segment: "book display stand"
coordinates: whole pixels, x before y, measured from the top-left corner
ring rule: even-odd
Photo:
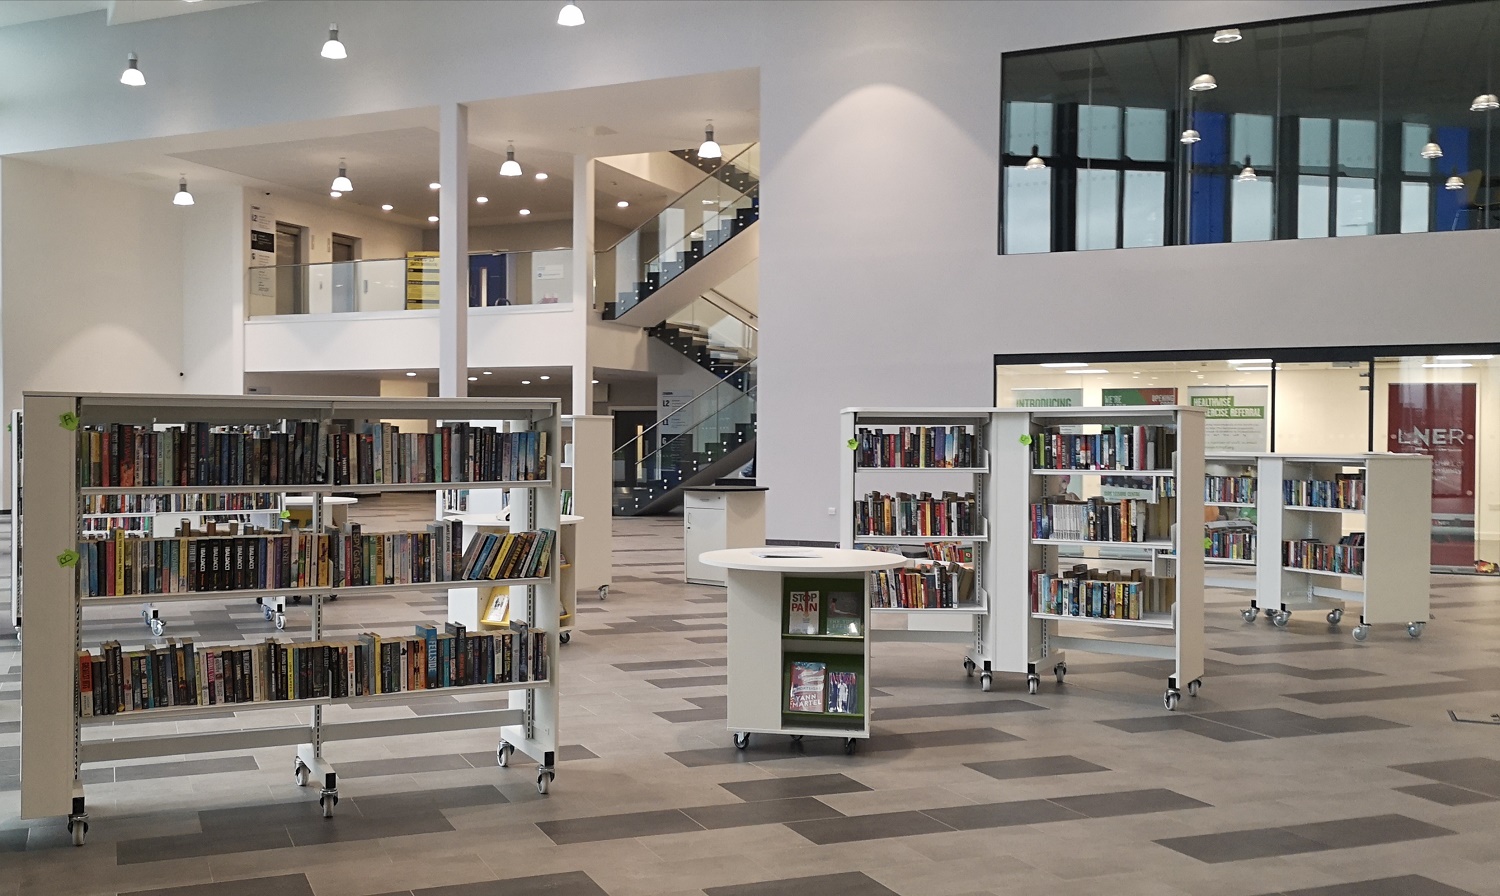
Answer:
[[[711,551],[701,555],[700,562],[726,570],[728,614],[728,692],[727,725],[739,750],[747,749],[752,734],[839,737],[847,754],[854,754],[858,740],[869,738],[872,713],[869,701],[869,572],[894,568],[906,562],[900,556],[878,552],[814,548],[755,547]]]
[[[499,729],[498,763],[517,748],[538,761],[538,791],[546,793],[555,775],[559,714],[558,663],[559,565],[558,404],[556,400],[159,396],[26,393],[23,486],[29,498],[24,537],[35,555],[24,584],[27,632],[22,651],[21,817],[66,816],[75,846],[83,844],[89,825],[80,767],[85,763],[280,746],[294,746],[293,776],[298,786],[317,781],[323,814],[330,818],[338,801],[337,771],[324,755],[324,744],[341,740],[473,729]],[[311,640],[204,646],[174,639],[85,649],[80,628],[90,609],[131,603],[217,601],[275,596],[291,590],[310,596]],[[223,494],[312,495],[311,528],[211,535],[189,531],[156,538],[84,539],[79,511],[94,496]],[[456,487],[480,493],[510,490],[512,520],[529,530],[482,542],[491,554],[463,553],[457,523],[436,520],[421,531],[375,534],[326,527],[323,498],[333,493],[433,492]],[[352,596],[443,590],[477,580],[508,585],[510,630],[491,633],[415,620],[415,634],[329,638],[323,630],[324,601],[335,591]],[[509,693],[508,707],[381,719],[324,721],[325,706],[401,704],[416,691],[437,687],[474,694]],[[298,724],[225,730],[117,735],[111,721],[172,722],[226,711],[303,709]],[[381,420],[432,420],[432,434],[400,433]]]

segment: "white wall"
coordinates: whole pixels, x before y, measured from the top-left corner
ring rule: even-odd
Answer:
[[[197,189],[193,207],[173,210],[182,224],[182,282],[181,291],[182,389],[191,394],[244,394],[243,361],[243,323],[249,241],[245,223],[247,218],[243,189]]]

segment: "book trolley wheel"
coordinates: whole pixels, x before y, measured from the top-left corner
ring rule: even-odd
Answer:
[[[1355,627],[1352,631],[1353,638],[1357,641],[1362,642],[1367,639],[1369,632],[1369,626],[1361,624]]]
[[[509,757],[514,751],[514,746],[502,740],[498,745],[496,757],[498,767],[509,767]]]
[[[1329,611],[1327,615],[1327,620],[1330,625],[1338,625],[1342,619],[1343,611],[1341,608],[1336,608]]]
[[[299,758],[294,762],[294,779],[297,786],[302,787],[306,786],[310,778],[310,771],[307,765]]]
[[[537,789],[539,794],[544,795],[548,794],[550,784],[555,778],[555,772],[549,768],[539,768],[537,780]]]
[[[1196,679],[1188,683],[1187,690],[1190,697],[1196,697],[1201,687],[1201,679]]]
[[[857,739],[853,738],[846,738],[844,744],[844,752],[850,756],[854,755],[857,749]]]
[[[749,733],[744,732],[740,732],[735,734],[733,738],[734,744],[737,749],[744,750],[748,747],[750,737]]]
[[[1285,628],[1289,622],[1291,615],[1290,611],[1282,610],[1274,613],[1270,617],[1272,622],[1276,627]]]
[[[568,644],[571,639],[571,632],[566,631],[559,633],[559,640],[561,644]]]
[[[1040,678],[1038,674],[1034,673],[1028,673],[1027,680],[1028,693],[1032,695],[1037,694],[1039,688]]]
[[[276,612],[274,615],[274,623],[275,627],[278,631],[282,631],[285,629],[286,621],[286,615],[282,612]]]
[[[1417,639],[1421,636],[1425,623],[1416,621],[1408,623],[1407,632],[1410,638]]]
[[[992,689],[993,677],[992,673],[989,671],[985,671],[980,674],[980,684],[982,692],[988,692]]]
[[[1053,667],[1057,685],[1063,685],[1065,682],[1065,678],[1067,671],[1067,666],[1065,662],[1060,662]]]
[[[1180,692],[1175,689],[1169,689],[1164,694],[1164,706],[1169,711],[1175,711],[1180,699]]]
[[[89,826],[88,821],[89,816],[85,810],[84,797],[75,797],[72,802],[72,810],[67,818],[67,829],[71,836],[72,842],[75,847],[80,847],[84,845]]]
[[[609,584],[599,586],[598,593],[599,600],[604,601],[608,598]]]
[[[1243,609],[1240,611],[1243,619],[1248,623],[1254,622],[1259,614],[1259,607],[1252,606]]]
[[[970,657],[965,657],[963,664],[967,677],[973,677],[975,671],[977,667],[975,662]]]

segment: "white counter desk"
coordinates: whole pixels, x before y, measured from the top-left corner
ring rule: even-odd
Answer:
[[[800,740],[804,735],[842,737],[846,753],[854,753],[857,740],[869,737],[871,714],[869,703],[869,571],[902,567],[906,558],[890,553],[822,548],[760,546],[706,552],[698,558],[701,563],[726,570],[728,613],[728,698],[727,725],[738,748],[747,749],[751,734],[781,734]]]

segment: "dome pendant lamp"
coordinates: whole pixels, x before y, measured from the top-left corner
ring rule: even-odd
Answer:
[[[1183,131],[1180,137],[1180,143],[1190,145],[1201,141],[1201,136],[1199,132],[1194,129],[1190,128]]]
[[[1188,89],[1194,92],[1202,92],[1216,89],[1218,85],[1214,76],[1207,73],[1196,76],[1191,82]]]
[[[1229,28],[1216,31],[1212,38],[1212,42],[1218,44],[1224,44],[1236,42],[1242,39],[1242,35],[1238,28]]]
[[[190,206],[194,205],[194,199],[191,193],[188,191],[184,174],[180,178],[179,189],[173,198],[173,204],[179,206]]]
[[[1039,154],[1039,146],[1034,144],[1032,147],[1032,155],[1024,165],[1024,170],[1033,171],[1046,169],[1046,164]]]
[[[714,130],[710,119],[705,127],[705,139],[698,149],[697,154],[700,159],[717,159],[722,158],[722,150],[719,144],[714,140]]]
[[[328,38],[321,50],[321,56],[328,59],[339,60],[347,58],[347,53],[345,48],[338,36],[338,28],[336,24],[330,24]]]
[[[1495,94],[1480,94],[1471,103],[1470,110],[1475,112],[1492,111],[1500,108],[1500,98]]]
[[[501,176],[512,177],[521,176],[523,172],[521,167],[514,157],[514,148],[513,143],[508,143],[506,158],[498,172]]]
[[[127,58],[127,67],[122,73],[119,80],[123,85],[134,87],[144,86],[146,82],[143,73],[139,67],[137,53],[131,52]]]
[[[560,12],[557,20],[557,24],[568,27],[575,27],[585,24],[585,20],[581,9],[574,3],[570,2],[563,7]]]
[[[1258,180],[1257,174],[1251,164],[1250,156],[1246,155],[1244,167],[1236,179],[1240,182],[1254,182]]]
[[[345,161],[341,157],[337,176],[333,181],[330,188],[333,192],[344,193],[353,191],[352,183],[347,176]]]
[[[1463,190],[1467,184],[1457,175],[1451,175],[1446,181],[1444,185],[1445,189],[1451,191]]]
[[[1420,157],[1429,160],[1443,157],[1443,151],[1440,145],[1434,142],[1429,142],[1422,147],[1420,151]]]

